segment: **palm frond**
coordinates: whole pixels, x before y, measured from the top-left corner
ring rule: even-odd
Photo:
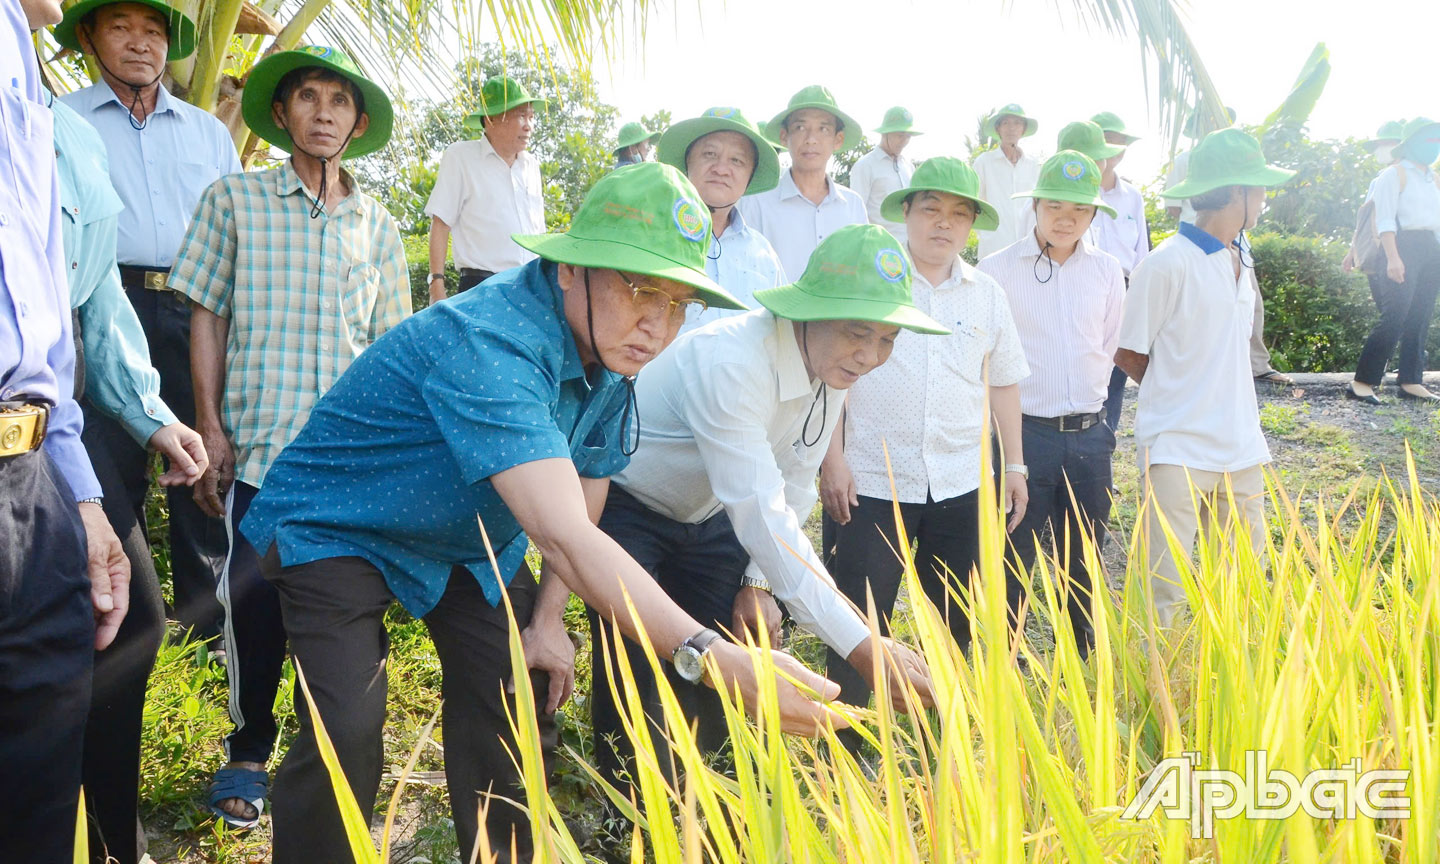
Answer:
[[[1318,43],[1307,59],[1290,92],[1280,106],[1265,119],[1262,127],[1269,129],[1279,126],[1300,127],[1308,120],[1325,88],[1331,71],[1328,49],[1324,43]]]

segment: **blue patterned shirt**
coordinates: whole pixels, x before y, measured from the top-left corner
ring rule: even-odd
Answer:
[[[343,555],[364,557],[382,571],[392,592],[412,615],[425,615],[442,597],[453,563],[465,566],[479,581],[492,605],[501,598],[476,519],[483,521],[503,578],[507,583],[523,562],[528,539],[487,478],[518,465],[550,458],[571,458],[580,477],[605,478],[625,467],[622,428],[626,391],[622,377],[601,369],[587,378],[566,319],[554,264],[537,260],[503,273],[453,299],[432,306],[397,325],[360,356],[316,406],[305,428],[274,464],[240,528],[256,549],[267,550],[273,542],[285,567]]]

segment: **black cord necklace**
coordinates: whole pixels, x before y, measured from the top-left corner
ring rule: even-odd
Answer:
[[[823,378],[816,395],[812,402],[803,424],[801,441],[802,445],[808,448],[817,444],[824,431],[828,414],[827,388]],[[808,440],[808,430],[815,406],[818,401],[822,407],[822,413],[820,429],[813,440]],[[802,349],[806,363],[810,362],[808,351],[808,322],[802,322]]]
[[[1054,260],[1050,253],[1052,245],[1048,240],[1043,243],[1040,255],[1036,259],[1032,267],[1032,274],[1038,283],[1042,284],[1046,284],[1053,278],[1055,266]],[[1046,260],[1048,267],[1045,277],[1041,279],[1039,265],[1041,259]]]
[[[135,119],[135,111],[138,106],[143,109],[142,100],[142,93],[158,83],[165,70],[164,63],[161,64],[161,70],[151,81],[144,85],[136,85],[125,82],[112,72],[102,59],[98,50],[95,50],[93,55],[96,62],[107,75],[111,78],[124,84],[132,90],[133,98],[127,109],[127,118],[132,128],[136,131],[142,131],[147,127],[149,118],[154,112],[147,113],[143,119],[139,120]],[[157,105],[158,109],[158,90],[157,92]]]
[[[626,400],[621,420],[622,435],[629,424],[629,420],[633,416],[635,429],[632,443],[628,436],[622,441],[621,454],[627,457],[632,456],[638,449],[640,441],[640,418],[633,376],[621,376],[626,386]],[[590,283],[590,268],[585,268],[583,279],[587,302],[586,311],[587,327],[591,348],[599,365],[604,371],[613,373],[605,363],[596,341],[593,326],[593,307]]]

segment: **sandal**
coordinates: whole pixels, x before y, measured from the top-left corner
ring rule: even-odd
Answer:
[[[268,789],[269,778],[265,771],[225,767],[217,772],[208,788],[209,806],[212,813],[233,829],[248,830],[255,827],[264,811]],[[219,803],[228,799],[241,799],[256,809],[256,815],[252,820],[236,816],[219,807]]]

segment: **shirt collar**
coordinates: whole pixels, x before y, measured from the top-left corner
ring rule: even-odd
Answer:
[[[803,197],[792,176],[792,169],[786,169],[781,175],[778,191],[780,200],[784,200],[793,197]],[[827,173],[827,193],[821,204],[828,203],[837,197],[836,182]]]
[[[275,191],[278,196],[283,197],[295,194],[302,194],[313,201],[315,192],[307,189],[293,166],[293,157],[285,159],[274,171]],[[333,215],[344,212],[359,198],[360,191],[354,177],[342,166],[340,175],[352,191],[340,204]]]
[[[1178,233],[1194,243],[1205,255],[1210,255],[1225,249],[1224,243],[1209,233],[1189,222],[1179,222]]]
[[[129,112],[129,103],[122,101],[119,94],[103,79],[94,85],[96,100],[93,107],[98,108],[107,104],[112,103],[124,111]],[[150,116],[166,113],[172,113],[179,119],[184,119],[182,114],[175,108],[175,101],[162,82],[158,87],[155,109]]]
[[[783,402],[801,398],[813,398],[815,390],[806,371],[801,347],[792,320],[779,317],[767,312],[773,317],[776,329],[776,370],[779,388],[779,397]]]
[[[1022,247],[1021,256],[1038,258],[1043,254],[1033,227],[1027,234]],[[1071,258],[1091,254],[1092,248],[1083,234]],[[1100,215],[1097,210],[1096,216]]]
[[[917,268],[913,272],[913,278],[921,280],[932,289],[953,282],[959,284],[973,281],[977,270],[957,254],[950,276],[939,285],[930,283]],[[910,252],[907,247],[907,255]]]

